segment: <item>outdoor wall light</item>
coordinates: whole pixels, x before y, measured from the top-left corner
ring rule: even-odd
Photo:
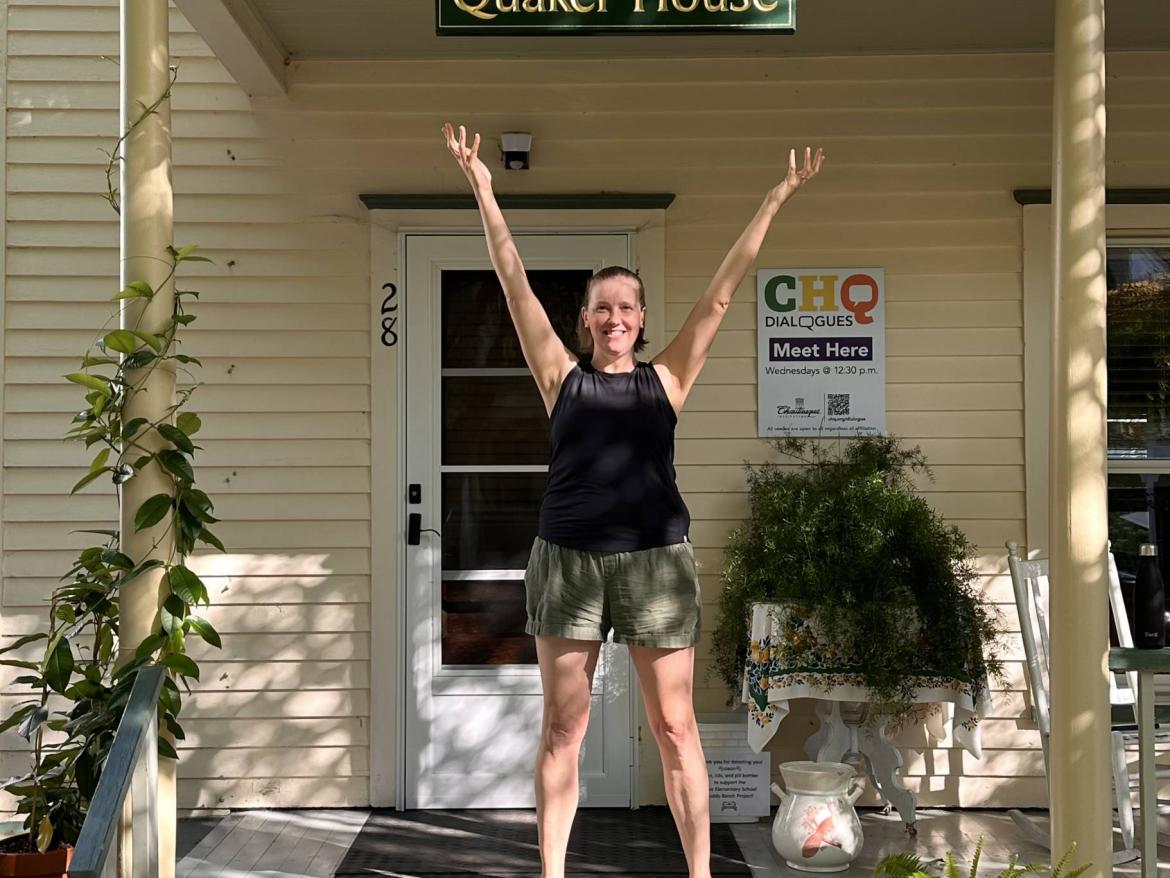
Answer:
[[[520,170],[529,169],[529,157],[532,141],[532,134],[523,132],[504,132],[500,134],[502,154],[502,159],[505,169]]]

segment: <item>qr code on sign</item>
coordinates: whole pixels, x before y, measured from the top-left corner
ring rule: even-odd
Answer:
[[[830,416],[846,416],[850,414],[850,410],[851,394],[827,394],[827,414]]]

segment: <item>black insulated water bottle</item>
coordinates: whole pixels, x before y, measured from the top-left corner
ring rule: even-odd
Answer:
[[[1136,575],[1133,625],[1135,647],[1149,649],[1162,648],[1166,645],[1164,584],[1158,567],[1156,546],[1150,544],[1141,544]]]

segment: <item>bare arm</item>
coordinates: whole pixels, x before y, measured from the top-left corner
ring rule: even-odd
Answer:
[[[814,157],[806,147],[802,170],[796,171],[795,149],[790,151],[788,169],[785,180],[769,191],[755,215],[725,256],[707,288],[693,308],[676,336],[654,360],[675,411],[680,411],[705,362],[716,335],[736,290],[756,259],[766,234],[776,214],[786,201],[807,181],[819,172],[825,156],[819,148]]]
[[[552,409],[564,378],[575,364],[575,358],[556,334],[544,309],[530,287],[523,264],[491,186],[491,174],[478,156],[480,137],[476,133],[471,147],[467,147],[465,126],[460,126],[457,140],[452,125],[448,123],[443,126],[443,134],[449,148],[470,182],[479,207],[491,263],[503,288],[508,309],[518,334],[525,360],[536,381],[548,412]]]

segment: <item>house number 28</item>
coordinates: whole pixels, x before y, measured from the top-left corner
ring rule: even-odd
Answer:
[[[399,336],[397,329],[398,312],[397,289],[394,283],[384,283],[381,289],[389,291],[381,306],[382,344],[387,347],[393,347],[397,344]]]

